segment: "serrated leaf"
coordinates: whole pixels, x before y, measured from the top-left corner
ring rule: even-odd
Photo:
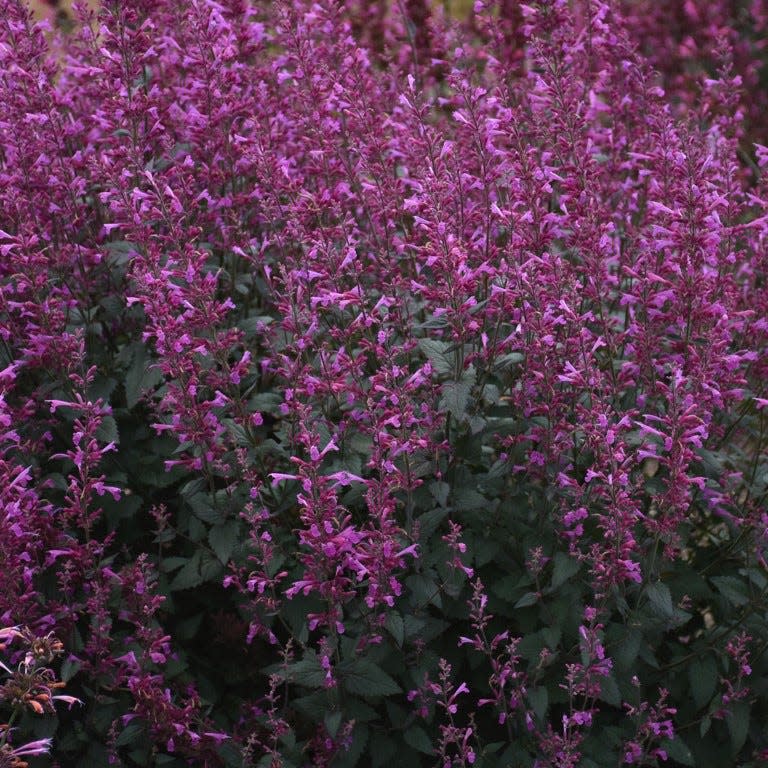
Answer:
[[[483,509],[487,508],[488,504],[488,500],[481,494],[472,488],[462,487],[456,491],[454,498],[454,505],[457,510],[462,511],[469,511]]]
[[[136,405],[145,390],[152,389],[162,381],[163,375],[160,369],[152,366],[144,344],[137,343],[134,347],[134,352],[132,362],[125,376],[124,383],[127,408],[132,408]]]
[[[78,672],[81,667],[81,662],[73,660],[70,658],[66,658],[62,664],[60,673],[60,677],[63,682],[69,682]]]
[[[710,580],[721,594],[731,603],[736,606],[744,605],[748,603],[750,598],[746,592],[746,585],[739,579],[732,576],[719,576],[717,577],[711,577]]]
[[[282,678],[299,685],[310,688],[318,688],[324,685],[326,678],[326,670],[322,667],[319,659],[314,655],[308,653],[306,657],[281,669],[278,673]]]
[[[335,738],[342,720],[343,715],[342,712],[337,710],[338,711],[330,711],[325,713],[324,720],[324,724],[327,731],[332,737]]]
[[[251,338],[275,321],[273,317],[266,315],[262,315],[260,316],[253,316],[241,319],[238,323],[238,329],[244,333],[246,338]]]
[[[440,507],[446,507],[450,490],[450,485],[443,481],[437,481],[437,480],[430,483],[428,487],[431,494]]]
[[[449,509],[445,508],[439,508],[423,513],[418,517],[419,537],[422,542],[426,542],[435,532],[444,518],[449,514]]]
[[[436,752],[426,731],[416,724],[405,731],[403,735],[404,740],[407,744],[423,754],[432,755]]]
[[[214,582],[219,580],[224,575],[224,567],[220,561],[207,552],[203,552],[201,563],[200,572],[203,581]]]
[[[126,746],[136,741],[145,734],[145,728],[143,722],[130,722],[119,734],[115,742],[116,746]]]
[[[515,609],[527,607],[534,605],[539,601],[539,595],[535,592],[529,592],[525,594],[515,603],[514,607]]]
[[[325,690],[321,689],[307,695],[294,698],[291,703],[293,708],[314,723],[321,723],[327,715],[329,706],[328,697]]]
[[[214,552],[222,564],[226,564],[229,560],[233,550],[237,542],[239,531],[239,522],[235,520],[231,520],[222,524],[213,526],[210,530],[208,536],[208,540]]]
[[[185,565],[189,560],[189,558],[177,556],[173,556],[171,557],[166,557],[161,560],[159,566],[160,571],[167,573],[169,573]]]
[[[200,571],[201,559],[201,552],[197,550],[175,577],[171,583],[170,588],[173,591],[177,591],[196,587],[203,583],[203,578]]]
[[[547,688],[541,686],[530,690],[529,689],[527,696],[530,705],[539,721],[544,722],[548,706],[548,693]]]
[[[117,424],[113,416],[104,416],[96,432],[96,438],[103,443],[108,443],[112,442],[116,444],[120,442]]]
[[[391,759],[395,754],[397,749],[394,740],[381,734],[374,734],[371,740],[371,748],[372,768],[380,768],[382,766],[391,764]]]
[[[731,705],[726,717],[727,726],[731,737],[731,749],[733,754],[736,755],[744,745],[748,734],[750,719],[750,706],[748,702],[744,701],[736,701]]]
[[[556,589],[567,581],[578,572],[582,564],[575,558],[563,552],[558,552],[554,555],[553,562],[554,560],[551,588]]]
[[[406,578],[406,584],[417,604],[421,606],[431,603],[438,609],[442,608],[441,590],[433,574],[421,573],[414,573]]]
[[[710,654],[700,659],[695,659],[688,668],[688,675],[692,694],[695,705],[699,709],[707,705],[710,701],[715,692],[718,680],[717,665],[716,661]]]
[[[617,667],[622,670],[628,670],[634,667],[642,642],[642,632],[635,628],[628,628],[623,626],[619,628],[619,634],[615,644],[615,649],[613,653],[613,660]]]
[[[475,378],[474,372],[466,372],[459,381],[450,380],[444,383],[441,388],[441,397],[439,405],[440,410],[450,412],[456,419],[461,419],[466,412]]]
[[[669,587],[662,582],[658,581],[650,584],[647,588],[646,594],[653,612],[657,617],[667,620],[673,618],[675,612]]]
[[[342,753],[338,755],[334,761],[334,766],[338,766],[338,768],[353,768],[358,762],[368,742],[369,734],[369,727],[359,722],[353,728],[350,744]]]
[[[345,697],[345,707],[347,707],[347,711],[353,712],[356,722],[371,722],[379,719],[380,715],[375,709],[358,698],[350,697]]]
[[[351,693],[367,697],[377,697],[393,695],[399,693],[401,689],[394,679],[371,661],[364,659],[359,659],[352,662],[346,663],[342,662],[338,667],[339,676],[345,689]]]
[[[621,707],[621,694],[613,674],[610,674],[609,676],[601,678],[600,683],[600,694],[599,698],[603,701],[617,708]]]
[[[241,766],[243,762],[243,756],[240,748],[230,740],[227,740],[217,746],[217,754],[225,761],[225,765],[232,768],[236,766]]]
[[[449,351],[450,347],[447,343],[438,340],[424,338],[419,340],[419,347],[431,363],[434,371],[440,375],[449,375],[453,372],[455,367],[454,358],[454,353]]]
[[[671,759],[685,766],[694,766],[695,762],[691,751],[683,740],[678,735],[673,739],[665,739],[661,741],[660,746],[667,754]]]
[[[388,612],[385,622],[385,626],[387,630],[391,635],[395,641],[398,647],[402,647],[404,640],[404,624],[402,616],[393,610]]]

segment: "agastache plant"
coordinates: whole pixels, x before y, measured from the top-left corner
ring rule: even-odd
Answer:
[[[767,139],[762,128],[765,10],[761,2],[649,3],[618,0],[478,0],[467,12],[429,0],[136,0],[76,8],[71,28],[36,23],[21,0],[0,0],[0,540],[3,667],[0,765],[243,766],[346,768],[356,766],[759,766],[764,759],[768,513]]]

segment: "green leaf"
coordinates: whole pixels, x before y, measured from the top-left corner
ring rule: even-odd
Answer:
[[[425,730],[418,725],[414,725],[404,732],[403,737],[406,743],[418,751],[428,755],[433,755],[435,750],[429,737]]]
[[[539,721],[544,723],[548,706],[548,691],[546,687],[541,686],[530,690],[529,689],[527,696],[529,703]]]
[[[125,746],[131,744],[136,741],[145,734],[145,727],[143,722],[130,722],[119,734],[115,742],[116,746]]]
[[[711,577],[710,580],[721,594],[731,603],[736,606],[744,605],[748,603],[750,598],[746,592],[746,586],[740,579],[730,576],[720,576],[718,577]]]
[[[81,662],[66,658],[62,664],[60,675],[62,681],[66,683],[70,681],[78,672],[81,666]]]
[[[245,334],[246,338],[251,338],[275,321],[273,317],[266,315],[262,315],[260,316],[253,316],[241,319],[238,323],[238,329]]]
[[[459,419],[463,417],[467,409],[469,399],[475,379],[475,372],[472,370],[464,373],[459,381],[450,380],[443,384],[441,390],[441,398],[439,406],[441,410],[449,412]]]
[[[352,730],[351,743],[348,748],[339,754],[335,759],[333,765],[339,768],[352,768],[358,764],[359,759],[366,747],[369,737],[369,728],[364,724],[357,722]]]
[[[208,536],[208,540],[211,546],[221,563],[226,564],[229,560],[238,538],[239,528],[239,522],[235,520],[231,520],[219,525],[216,525],[210,529]]]
[[[466,487],[461,487],[456,492],[454,498],[454,505],[457,510],[462,511],[467,511],[487,509],[488,505],[488,500],[481,494],[472,488]]]
[[[436,481],[429,483],[429,489],[430,493],[440,507],[446,508],[448,499],[450,491],[450,485],[443,481]]]
[[[200,572],[201,556],[201,551],[197,550],[175,577],[171,583],[170,588],[173,591],[188,589],[196,587],[203,583],[203,578]]]
[[[678,735],[673,739],[665,739],[661,741],[660,746],[672,760],[686,766],[694,766],[695,762],[691,751],[683,740]]]
[[[234,768],[236,766],[241,766],[243,762],[243,756],[240,748],[229,739],[218,746],[216,751],[221,758],[224,759],[226,766]]]
[[[345,689],[351,693],[360,695],[364,697],[377,697],[393,695],[399,693],[401,689],[394,679],[369,660],[363,659],[358,659],[351,662],[342,662],[337,668],[339,676]]]
[[[624,670],[629,670],[634,667],[642,643],[643,637],[642,632],[635,628],[627,628],[623,626],[619,628],[619,637],[615,643],[616,647],[613,656],[614,661],[619,669]]]
[[[147,350],[143,344],[137,342],[134,346],[134,351],[132,363],[125,376],[124,383],[126,398],[126,403],[129,409],[134,407],[141,397],[144,391],[155,388],[164,378],[161,370],[155,367],[150,367],[150,359],[147,354]]]
[[[553,556],[554,564],[551,584],[551,588],[555,590],[577,573],[582,564],[575,558],[563,552],[558,552]]]
[[[356,722],[371,722],[380,719],[380,714],[372,707],[358,698],[350,697],[345,697],[345,706],[347,711],[354,713],[354,718]]]
[[[300,696],[291,700],[291,704],[303,717],[308,718],[312,723],[321,723],[327,715],[329,710],[329,698],[326,691],[322,688],[304,696]]]
[[[441,590],[434,573],[429,571],[424,573],[416,573],[412,574],[406,578],[406,584],[410,591],[413,598],[417,605],[423,606],[429,603],[433,604],[438,609],[442,608]]]
[[[326,677],[326,672],[321,665],[320,660],[313,654],[308,653],[306,657],[296,662],[289,665],[278,673],[282,678],[299,685],[310,688],[318,688],[324,685]]]
[[[371,740],[371,745],[370,749],[372,760],[372,768],[379,768],[385,765],[391,765],[391,761],[397,750],[395,742],[393,739],[381,734],[374,734]]]
[[[528,592],[521,597],[515,604],[514,609],[528,607],[536,604],[540,600],[539,595],[535,592]]]
[[[419,340],[419,346],[422,351],[430,361],[435,372],[440,375],[449,375],[453,373],[455,367],[454,358],[454,353],[449,351],[450,347],[447,343],[433,339],[424,338]]]
[[[750,706],[748,702],[744,701],[737,701],[732,704],[726,716],[727,725],[731,738],[731,746],[732,752],[735,756],[744,745],[748,734],[750,719]]]
[[[718,678],[716,661],[710,654],[700,659],[695,659],[690,665],[688,669],[688,675],[692,694],[695,705],[699,709],[707,705],[711,700],[716,690]]]
[[[398,613],[394,611],[388,611],[385,623],[385,627],[392,636],[399,648],[402,647],[404,640],[404,624],[402,616]]]
[[[207,552],[202,555],[200,571],[203,582],[213,582],[217,581],[224,575],[224,568],[221,562]]]
[[[658,617],[667,620],[673,618],[675,613],[670,590],[668,586],[660,581],[652,583],[647,587],[646,592],[653,613]]]
[[[605,677],[600,680],[600,694],[599,698],[603,701],[617,708],[621,707],[621,695],[615,678],[612,673],[609,676]]]
[[[325,714],[324,719],[325,728],[332,738],[335,738],[342,720],[342,712],[338,710],[336,711],[330,711]]]
[[[435,532],[444,518],[449,514],[449,509],[445,508],[438,508],[421,514],[417,519],[419,527],[419,538],[421,542],[426,542]]]
[[[104,416],[96,432],[96,438],[102,442],[107,443],[112,442],[119,445],[120,440],[116,420],[111,416]]]

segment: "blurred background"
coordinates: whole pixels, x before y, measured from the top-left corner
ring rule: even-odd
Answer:
[[[26,0],[38,18],[47,18],[66,26],[69,22],[73,0]],[[452,15],[467,17],[473,5],[473,0],[444,0],[444,5]],[[98,0],[87,0],[89,6],[96,7]],[[404,3],[408,6],[408,0]]]

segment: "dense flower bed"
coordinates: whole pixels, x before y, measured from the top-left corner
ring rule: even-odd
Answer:
[[[0,766],[441,766],[760,766],[768,762],[768,460],[767,149],[760,144],[761,4],[685,3],[683,22],[659,27],[660,4],[557,0],[476,2],[470,21],[459,23],[426,2],[110,0],[62,37],[33,24],[21,0],[0,0],[0,559],[4,572],[0,601]]]

